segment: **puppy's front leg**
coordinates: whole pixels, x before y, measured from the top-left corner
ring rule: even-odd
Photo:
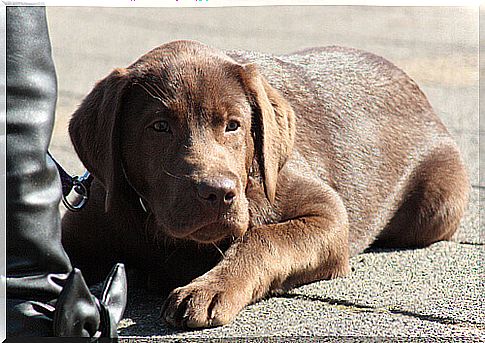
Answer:
[[[283,216],[280,222],[252,228],[226,251],[225,256],[221,262],[205,274],[197,278],[186,286],[175,289],[169,296],[162,309],[162,318],[172,326],[194,328],[216,326],[231,322],[242,308],[272,292],[279,291],[316,280],[327,279],[346,274],[349,269],[348,242],[348,222],[345,208],[337,193],[327,186],[321,184],[317,185],[301,180],[280,189],[278,193],[278,206]]]

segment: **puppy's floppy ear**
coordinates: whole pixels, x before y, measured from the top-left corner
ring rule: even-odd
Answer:
[[[119,135],[117,123],[122,102],[122,97],[129,78],[129,73],[127,69],[119,68],[97,83],[90,93],[86,96],[81,105],[73,115],[69,125],[69,131],[73,145],[79,157],[90,173],[101,182],[106,191],[105,208],[109,209],[117,202],[113,199],[120,196],[121,192],[119,188],[125,183],[123,174],[119,149]]]
[[[265,193],[269,201],[273,203],[275,198],[277,181],[279,172],[287,160],[291,153],[293,147],[295,132],[295,118],[294,113],[290,105],[283,97],[280,93],[270,86],[266,79],[260,73],[256,65],[252,64],[243,65],[241,74],[244,85],[249,96],[253,112],[253,134],[255,142],[255,152],[260,171],[263,177]]]

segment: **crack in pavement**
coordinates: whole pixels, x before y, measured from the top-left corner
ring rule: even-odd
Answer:
[[[485,244],[485,243],[475,242],[469,242],[464,241],[460,242],[456,242],[459,244],[465,245],[480,246],[484,246]]]
[[[396,309],[358,304],[347,300],[336,299],[328,297],[323,298],[318,296],[292,293],[288,293],[277,296],[278,298],[297,299],[322,302],[334,305],[365,312],[384,313],[382,312],[401,315],[431,322],[436,322],[441,324],[462,326],[464,324],[471,325],[476,328],[481,329],[485,329],[485,324],[472,321],[458,319],[450,317],[444,317],[433,315],[421,314],[406,310]]]

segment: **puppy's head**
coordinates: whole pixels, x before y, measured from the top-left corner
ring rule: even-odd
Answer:
[[[83,163],[106,188],[106,210],[128,205],[125,195],[134,189],[154,217],[158,231],[175,238],[191,239],[203,243],[215,242],[227,236],[241,236],[247,229],[249,221],[247,190],[250,175],[260,180],[269,201],[274,202],[278,174],[291,151],[294,133],[294,116],[290,106],[265,80],[254,65],[241,65],[215,49],[190,41],[176,41],[152,50],[126,69],[117,69],[96,85],[73,116],[69,130],[75,148]]]

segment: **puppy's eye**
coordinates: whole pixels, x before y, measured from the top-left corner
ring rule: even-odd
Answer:
[[[158,121],[151,125],[153,126],[151,126],[155,131],[160,132],[170,132],[170,127],[167,121],[163,120],[162,121]]]
[[[240,124],[238,121],[232,120],[227,123],[225,131],[227,132],[231,132],[239,130]]]

